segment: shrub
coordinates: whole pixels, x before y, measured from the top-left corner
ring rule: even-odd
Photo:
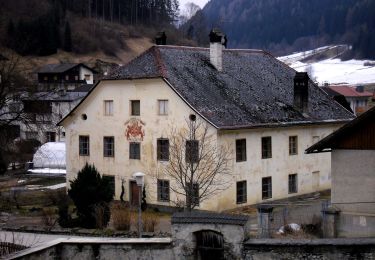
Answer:
[[[116,205],[112,207],[112,213],[113,225],[116,230],[120,230],[129,231],[131,226],[132,220],[132,213],[129,209],[128,207],[121,205]]]
[[[154,213],[150,212],[144,212],[142,213],[143,231],[146,232],[154,232],[155,230],[156,225],[158,224],[159,220],[158,216]]]
[[[110,217],[110,210],[107,202],[102,202],[101,203],[94,205],[94,210],[95,224],[96,228],[102,229],[107,226],[108,221],[109,223]]]
[[[113,200],[113,191],[110,182],[106,179],[101,177],[99,173],[93,165],[86,164],[83,169],[79,171],[77,177],[71,183],[71,189],[67,192],[75,204],[77,211],[78,219],[81,227],[88,228],[93,228],[97,227],[97,219],[95,215],[95,208],[99,205],[103,206]],[[104,222],[99,224],[102,228],[107,225],[109,221],[110,217],[110,210],[104,210],[103,213],[107,215],[100,219]]]
[[[55,215],[55,209],[51,208],[44,208],[42,212],[42,219],[47,231],[50,231],[55,225],[58,220]]]

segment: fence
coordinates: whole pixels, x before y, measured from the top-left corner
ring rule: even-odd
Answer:
[[[325,215],[324,210],[328,208],[331,203],[327,200],[322,200],[320,201],[295,203],[291,204],[268,204],[267,207],[273,207],[272,213],[259,213],[257,221],[258,223],[258,238],[274,237],[283,233],[283,227],[293,223],[293,224],[297,224],[303,229],[304,233],[320,237],[322,236],[322,224],[327,216]]]
[[[16,244],[7,242],[0,242],[0,257],[3,256],[19,251],[23,250],[27,248],[26,246]]]

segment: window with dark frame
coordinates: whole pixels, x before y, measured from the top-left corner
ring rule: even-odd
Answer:
[[[131,105],[131,115],[134,116],[139,116],[140,114],[140,100],[132,100],[130,101]]]
[[[267,199],[272,198],[272,177],[264,177],[266,178],[262,178],[262,199]]]
[[[89,136],[79,136],[79,155],[82,156],[88,156],[89,154]]]
[[[185,154],[185,159],[187,163],[197,163],[199,158],[199,141],[197,140],[188,140],[186,141]]]
[[[168,139],[160,138],[161,139],[157,139],[157,160],[162,161],[168,161],[169,159],[169,141]]]
[[[114,137],[104,137],[103,140],[103,153],[104,157],[114,157],[114,152],[115,146],[114,141]]]
[[[140,156],[140,143],[132,142],[129,145],[129,159],[136,159],[140,160],[141,159]]]
[[[169,181],[167,180],[162,180],[158,179],[157,184],[157,195],[158,201],[164,202],[168,202],[170,199],[169,195],[170,197]]]
[[[247,201],[247,182],[245,181],[239,181],[238,183],[237,181],[237,185],[236,200],[237,204],[246,203]]]
[[[262,137],[262,159],[272,158],[272,141],[271,137]]]
[[[197,206],[199,206],[199,184],[197,183],[193,183],[192,191],[190,191],[190,189],[187,190],[187,200],[191,200],[191,204]],[[187,186],[190,186],[190,183],[186,183]],[[192,192],[191,196],[190,193],[191,192]]]
[[[297,155],[298,153],[298,137],[296,136],[289,136],[289,155]]]
[[[246,161],[246,139],[240,139],[236,140],[236,162],[239,162]]]
[[[293,193],[297,193],[298,191],[298,181],[297,174],[290,174],[288,178],[288,190],[289,194]]]

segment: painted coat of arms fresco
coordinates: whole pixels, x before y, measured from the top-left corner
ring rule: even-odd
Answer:
[[[145,137],[145,133],[144,129],[145,123],[139,119],[133,118],[132,118],[125,122],[125,135],[128,141],[136,142],[143,141],[144,135]]]

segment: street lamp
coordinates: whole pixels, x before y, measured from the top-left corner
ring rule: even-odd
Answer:
[[[138,186],[139,190],[139,199],[138,216],[138,233],[140,238],[142,237],[141,233],[142,229],[141,210],[141,207],[142,191],[144,183],[144,178],[145,174],[141,172],[137,172],[133,174],[133,178],[135,178],[137,186]]]

